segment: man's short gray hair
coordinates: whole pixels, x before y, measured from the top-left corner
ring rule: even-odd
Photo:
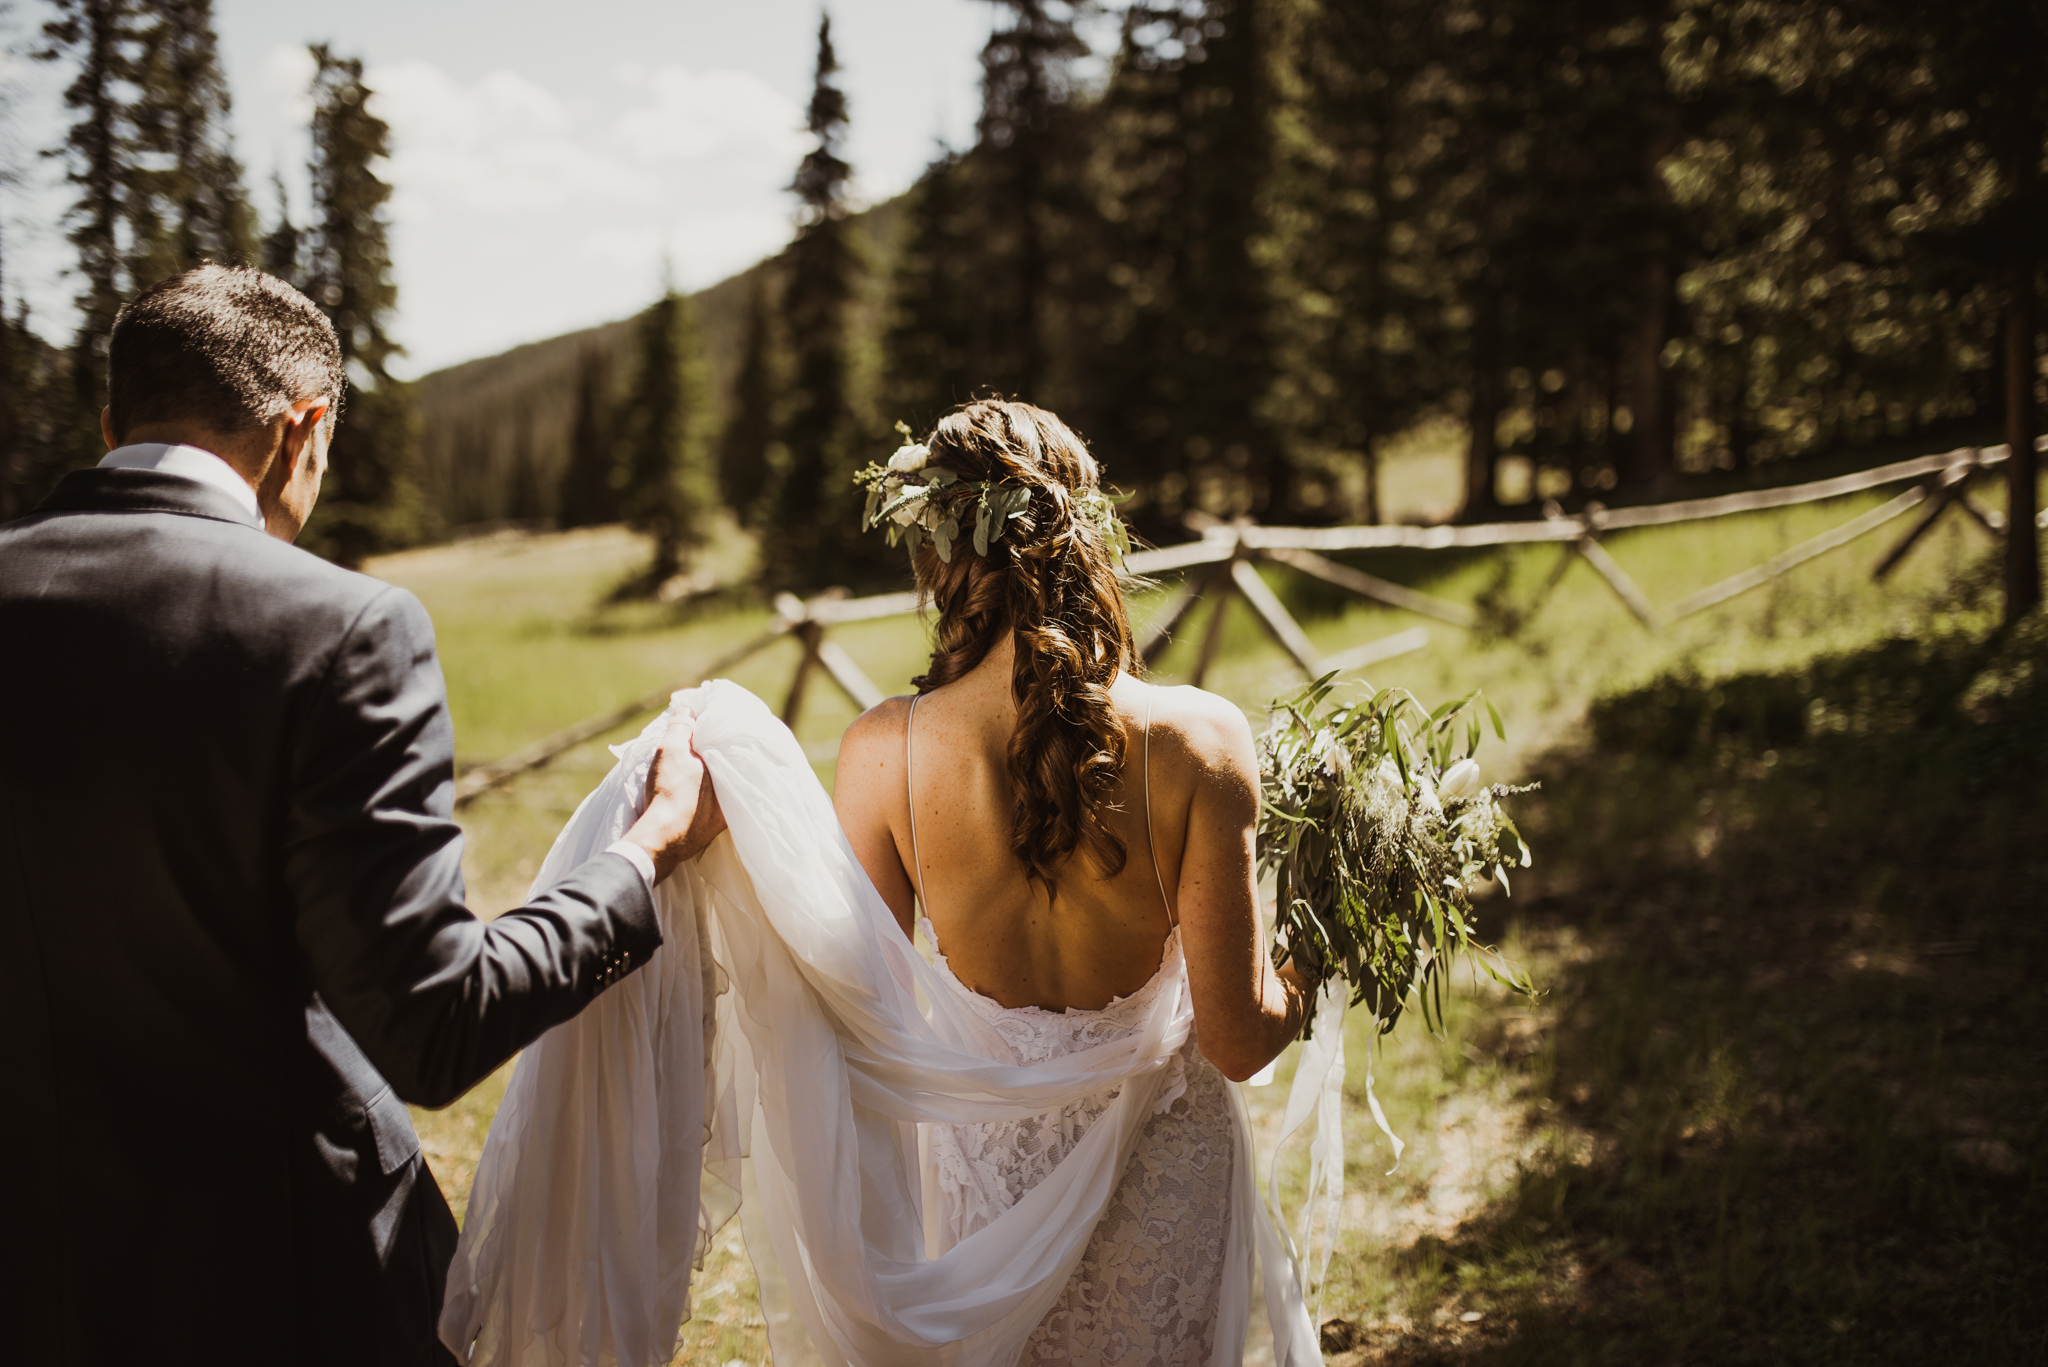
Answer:
[[[208,263],[166,279],[150,287],[121,310],[115,321],[109,348],[108,397],[113,430],[118,438],[144,423],[189,419],[224,435],[239,435],[268,425],[303,400],[326,396],[338,414],[347,379],[337,334],[328,318],[310,299],[284,281],[252,268]]]

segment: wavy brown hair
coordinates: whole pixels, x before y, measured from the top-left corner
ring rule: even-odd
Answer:
[[[1128,850],[1104,817],[1126,762],[1127,737],[1109,696],[1117,673],[1140,668],[1111,549],[1096,526],[1076,513],[1075,497],[1099,489],[1100,469],[1080,439],[1053,414],[1025,403],[984,400],[964,405],[942,419],[926,441],[930,461],[967,481],[997,480],[1029,490],[1029,507],[1009,522],[984,558],[962,537],[946,563],[927,540],[912,557],[918,584],[937,612],[937,643],[928,672],[913,681],[921,694],[956,681],[977,667],[1007,632],[1016,644],[1011,688],[1018,707],[1018,725],[1008,747],[1008,769],[1015,795],[1010,847],[1029,872],[1056,895],[1056,872],[1079,849],[1105,878],[1124,868]]]

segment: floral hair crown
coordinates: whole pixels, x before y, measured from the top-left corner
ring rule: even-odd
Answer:
[[[854,476],[854,482],[868,492],[861,530],[884,527],[891,546],[906,542],[913,556],[928,536],[941,560],[950,563],[953,548],[961,536],[961,516],[971,501],[974,511],[972,542],[975,553],[985,557],[1001,538],[1010,520],[1028,510],[1031,490],[1023,485],[993,480],[967,481],[943,467],[929,466],[929,449],[914,442],[908,425],[899,421],[896,426],[904,441],[885,466],[871,463]],[[1119,564],[1129,552],[1128,535],[1109,498],[1098,489],[1072,493],[1077,518],[1095,527]]]

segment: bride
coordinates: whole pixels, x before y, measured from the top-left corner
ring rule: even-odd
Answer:
[[[911,542],[913,573],[935,612],[937,647],[915,695],[878,704],[846,733],[830,808],[788,732],[742,689],[717,683],[684,695],[731,834],[658,892],[667,943],[654,962],[524,1054],[481,1160],[443,1315],[443,1340],[469,1362],[667,1363],[687,1307],[688,1266],[738,1206],[778,1363],[1235,1363],[1244,1354],[1253,1284],[1262,1278],[1277,1361],[1320,1361],[1292,1261],[1253,1185],[1250,1135],[1237,1087],[1299,1034],[1309,1005],[1301,980],[1265,955],[1252,860],[1259,780],[1246,718],[1214,695],[1141,682],[1115,564],[1121,536],[1086,448],[1054,415],[1022,403],[973,402],[870,475],[870,514]],[[654,724],[569,823],[540,879],[629,820],[662,722]]]
[[[1263,951],[1251,848],[1260,792],[1250,729],[1236,706],[1197,689],[1153,687],[1132,676],[1137,657],[1103,520],[1084,514],[1099,486],[1097,464],[1057,417],[1024,404],[981,402],[947,416],[929,440],[927,462],[969,486],[984,481],[1030,490],[1030,511],[1010,521],[988,553],[941,556],[929,539],[912,556],[918,583],[935,608],[938,647],[914,697],[886,701],[854,723],[841,750],[834,804],[857,856],[908,937],[918,904],[945,983],[998,1032],[1005,1061],[1035,1062],[1132,1032],[1165,982],[1185,974],[1196,1020],[1105,1214],[1058,1302],[1029,1338],[1025,1361],[1091,1361],[1115,1351],[1162,1364],[1211,1360],[1233,1165],[1241,1162],[1226,1082],[1250,1078],[1300,1032],[1306,1000],[1297,980],[1275,973]],[[927,1141],[943,1209],[942,1244],[970,1235],[1054,1168],[1105,1108],[1100,1096],[1041,1117],[932,1128]]]

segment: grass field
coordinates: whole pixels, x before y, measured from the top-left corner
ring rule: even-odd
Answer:
[[[1360,559],[1360,567],[1485,609],[1479,632],[1430,624],[1430,647],[1369,671],[1430,701],[1482,686],[1507,718],[1511,742],[1488,762],[1494,776],[1542,780],[1543,792],[1521,799],[1538,866],[1480,912],[1544,990],[1533,1004],[1476,987],[1457,995],[1442,1039],[1410,1022],[1382,1047],[1378,1092],[1409,1149],[1398,1170],[1353,1096],[1345,1230],[1322,1302],[1343,1362],[1826,1361],[2018,1360],[2043,1341],[2043,1312],[2025,1290],[2041,1263],[2041,1139],[2048,1098],[2040,1081],[2041,759],[2048,656],[2041,633],[1993,633],[1988,538],[1958,517],[1933,533],[1882,589],[1869,573],[1903,522],[1653,637],[1583,563],[1538,602],[1559,550]],[[419,593],[437,621],[463,763],[485,760],[698,669],[763,629],[765,606],[724,600],[681,609],[600,605],[644,552],[627,533],[605,530],[470,543],[387,558],[372,571]],[[1610,537],[1607,545],[1655,602],[1666,602],[1755,563],[1882,500],[1877,496]],[[518,904],[554,833],[611,761],[595,742],[466,809],[472,897],[488,911]],[[744,1256],[730,1239],[713,1257],[680,1360],[762,1362],[766,1351]],[[1269,580],[1326,653],[1413,626],[1417,620],[1272,571]],[[434,1169],[459,1213],[504,1075],[444,1111],[416,1117]],[[1208,684],[1253,712],[1300,681],[1240,606]],[[833,635],[885,691],[904,690],[927,650],[921,623],[907,617],[841,628]],[[825,778],[852,707],[815,683],[797,730]],[[784,641],[731,674],[779,706],[796,650]],[[1177,643],[1157,673],[1184,678],[1194,647]],[[1268,1124],[1283,1090],[1251,1093]],[[1354,1039],[1351,1087],[1362,1087],[1363,1038]]]

